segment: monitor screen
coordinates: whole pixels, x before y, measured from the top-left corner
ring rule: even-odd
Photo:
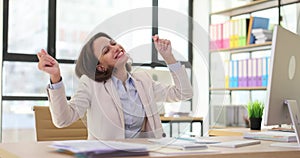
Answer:
[[[299,106],[300,104],[300,36],[289,31],[280,26],[275,26],[273,33],[272,47],[270,59],[269,72],[269,77],[267,89],[267,97],[265,110],[264,117],[264,125],[271,125],[292,124],[289,111],[287,105],[283,103],[286,100],[296,100]]]

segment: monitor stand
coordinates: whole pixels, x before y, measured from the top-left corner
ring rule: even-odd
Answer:
[[[285,99],[284,104],[288,106],[289,111],[293,126],[294,126],[294,128],[297,140],[297,143],[274,143],[270,145],[272,146],[285,147],[296,148],[300,148],[300,116],[300,111],[296,100],[286,100]]]

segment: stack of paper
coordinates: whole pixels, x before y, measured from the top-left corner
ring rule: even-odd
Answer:
[[[185,140],[181,140],[174,138],[164,138],[160,139],[148,139],[148,141],[158,144],[159,144],[163,147],[169,148],[173,148],[183,150],[192,150],[207,149],[207,145],[203,144],[200,144],[193,141]]]
[[[104,157],[125,156],[142,156],[150,154],[148,153],[147,146],[143,144],[129,143],[113,141],[109,141],[89,140],[69,140],[67,141],[56,141],[50,146],[54,148],[55,148],[59,151],[65,151],[73,153],[75,156],[83,158],[87,157],[89,158]]]
[[[216,140],[209,139],[203,138],[205,139],[196,139],[196,143],[203,144],[213,144],[220,143],[220,141]]]
[[[211,144],[220,143],[220,141],[213,139],[212,139],[208,137],[177,137],[172,139],[183,140],[184,140],[192,142],[199,144]],[[165,137],[164,139],[166,139]]]
[[[225,147],[234,148],[246,146],[258,144],[262,143],[258,140],[235,140],[233,141],[223,142],[215,144],[211,144],[210,146],[221,147]]]
[[[204,150],[180,150],[172,148],[159,148],[159,149],[152,151],[155,152],[167,155],[168,155],[195,155],[193,154],[198,155],[194,157],[200,157],[199,154],[214,153],[218,153],[221,151],[217,150],[206,149]]]
[[[252,33],[255,37],[255,44],[260,44],[264,43],[268,41],[272,41],[272,36],[273,32],[270,30],[260,28],[258,29],[254,29],[253,28]]]
[[[297,141],[295,133],[286,132],[274,131],[264,131],[262,132],[252,132],[244,133],[244,138],[252,139],[267,140],[275,141],[286,142],[293,142]]]

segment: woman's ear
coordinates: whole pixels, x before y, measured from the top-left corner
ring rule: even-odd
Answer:
[[[101,72],[105,72],[107,69],[103,66],[99,64],[96,66],[96,69]]]

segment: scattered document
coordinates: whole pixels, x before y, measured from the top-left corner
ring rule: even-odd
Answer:
[[[199,138],[195,140],[195,143],[204,144],[213,144],[220,143],[220,141],[207,138]]]
[[[206,137],[177,137],[173,138],[168,138],[170,139],[174,139],[181,140],[190,141],[195,143],[204,144],[211,144],[220,143],[220,141],[211,139],[212,138]]]
[[[218,153],[221,151],[217,150],[208,149],[202,150],[181,150],[170,148],[160,148],[160,149],[152,151],[153,152],[155,152],[167,155],[182,155],[187,154],[192,155],[190,154],[195,154],[200,155],[198,154],[214,153]]]
[[[69,152],[74,153],[75,156],[80,157],[87,157],[91,158],[100,157],[124,156],[142,156],[150,154],[148,153],[147,146],[143,144],[132,143],[128,143],[115,141],[111,141],[89,140],[68,140],[66,141],[54,141],[50,147],[52,147],[58,150],[59,151],[65,151]]]
[[[224,147],[235,148],[240,147],[253,145],[262,143],[258,140],[233,140],[235,141],[231,141],[223,142],[215,144],[211,144],[210,146],[219,147]]]
[[[271,143],[273,144],[270,144],[270,146],[277,147],[294,148],[300,149],[300,144],[296,143]]]
[[[148,139],[149,142],[155,143],[161,145],[161,147],[169,148],[173,148],[183,150],[192,150],[207,149],[207,145],[206,144],[202,144],[196,143],[193,141],[187,140],[183,140],[175,138],[162,138],[160,139]]]
[[[273,131],[263,131],[261,132],[250,132],[244,133],[244,138],[250,139],[267,140],[283,142],[295,142],[297,141],[296,134],[294,133],[289,132]]]

